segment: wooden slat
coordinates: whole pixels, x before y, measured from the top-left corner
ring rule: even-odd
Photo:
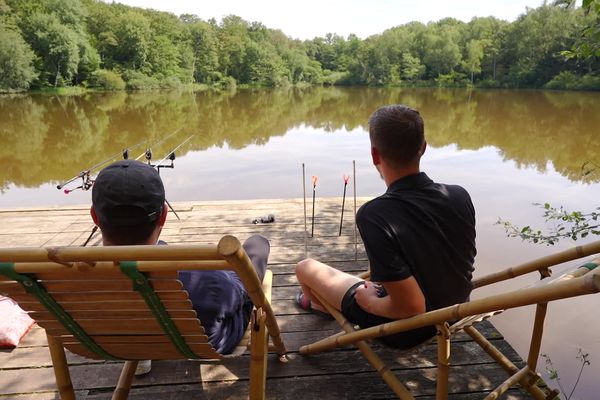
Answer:
[[[107,344],[111,343],[114,344],[141,343],[150,344],[171,343],[170,339],[164,335],[133,335],[129,336],[125,335],[110,336],[104,335],[93,335],[92,338],[97,344]],[[208,342],[208,337],[205,335],[182,335],[186,342],[187,343],[204,343]],[[78,343],[78,341],[72,337],[64,336],[57,339],[66,344],[71,343]]]
[[[185,358],[171,343],[164,343],[159,346],[154,346],[146,344],[139,345],[128,343],[130,344],[105,344],[101,347],[115,357],[128,360],[145,360],[149,359],[156,360],[173,360]],[[210,344],[198,344],[194,343],[188,345],[194,353],[204,358],[214,358],[218,357],[212,348]],[[70,344],[65,347],[70,351],[92,359],[99,358],[89,351],[84,345],[78,344]]]
[[[102,319],[90,320],[84,319],[75,321],[90,335],[137,334],[162,334],[163,330],[155,319],[131,319],[127,320],[121,319]],[[188,318],[190,319],[172,319],[179,330],[183,333],[204,334],[203,329],[198,319]],[[63,329],[61,324],[55,320],[37,320],[37,324],[48,331],[55,331]]]
[[[97,292],[93,293],[55,293],[53,296],[56,301],[60,303],[64,302],[85,301],[99,301],[124,300],[128,301],[133,300],[140,300],[143,298],[136,292]],[[182,291],[155,291],[161,300],[186,300],[188,297],[186,292]],[[27,294],[16,294],[10,297],[19,302],[23,301],[28,302],[37,301],[34,296]]]
[[[73,282],[65,281],[43,281],[41,282],[48,292],[95,292],[118,291],[133,291],[133,282],[130,280],[112,280],[110,281],[77,281]],[[181,290],[183,286],[180,281],[164,279],[151,279],[149,282],[153,289],[157,291]]]
[[[82,319],[103,319],[107,318],[116,319],[127,318],[125,319],[146,318],[154,318],[154,314],[148,309],[143,310],[101,310],[79,311],[73,311],[69,312],[69,315],[77,320]],[[173,310],[167,312],[171,318],[197,318],[196,312],[193,310]],[[32,312],[29,312],[30,317],[36,320],[48,320],[54,318],[52,314],[46,311],[36,311]]]
[[[3,281],[1,282],[0,283],[0,295],[3,296],[10,297],[14,299],[15,296],[19,294],[24,294],[25,292],[21,285],[19,283],[12,281]]]
[[[35,275],[38,280],[102,280],[125,279],[129,279],[118,270],[112,271],[108,271],[104,270],[100,271],[90,270],[81,272],[74,269],[70,270],[57,272],[52,272],[36,273]],[[174,271],[162,271],[160,272],[152,272],[146,273],[149,279],[178,279],[178,274]]]
[[[61,306],[68,312],[76,311],[93,310],[144,310],[148,309],[146,304],[140,297],[138,300],[124,301],[87,301],[65,302],[61,302]],[[161,301],[167,310],[190,310],[192,305],[191,300],[187,299],[185,300],[167,300]],[[31,300],[29,301],[20,301],[19,305],[27,311],[46,311],[45,307],[35,300]]]
[[[99,280],[57,281],[43,281],[39,282],[49,293],[68,292],[73,293],[80,292],[85,292],[89,293],[94,292],[123,291],[133,291],[133,282],[128,279],[120,279],[116,280]],[[182,290],[183,286],[180,281],[163,279],[151,279],[149,282],[153,289],[157,291]],[[26,292],[20,283],[16,282],[0,282],[0,293],[25,294]]]

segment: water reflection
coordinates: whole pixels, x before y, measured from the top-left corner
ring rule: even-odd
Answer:
[[[600,141],[596,140],[600,117],[599,94],[528,91],[479,91],[416,89],[336,88],[312,88],[304,90],[291,89],[244,91],[233,93],[198,93],[160,92],[95,94],[67,97],[36,95],[0,96],[0,208],[65,204],[90,204],[90,194],[78,192],[66,197],[58,192],[54,185],[128,147],[141,142],[131,153],[136,158],[150,144],[157,161],[191,134],[195,136],[178,153],[177,170],[162,174],[170,201],[302,197],[301,164],[306,162],[308,177],[319,174],[318,196],[342,196],[341,176],[352,172],[351,160],[356,160],[358,196],[375,196],[385,189],[370,161],[366,122],[370,114],[382,104],[405,103],[419,109],[425,120],[429,148],[423,159],[424,169],[436,181],[461,184],[470,191],[477,213],[477,244],[476,277],[575,245],[566,241],[550,249],[506,238],[501,228],[493,225],[499,216],[521,225],[543,226],[543,218],[528,205],[534,201],[563,205],[570,210],[588,210],[597,207],[600,186],[586,184],[600,179],[600,173],[583,175],[582,164],[600,155]],[[594,355],[594,364],[600,352],[596,322],[584,332],[576,331],[584,319],[595,312],[595,303],[585,299],[553,305],[548,313],[548,326],[552,326],[542,350],[551,353],[566,383],[574,382],[577,368],[574,348],[580,347]],[[498,327],[523,357],[528,353],[523,329],[533,317],[512,312],[496,321]],[[589,379],[578,387],[579,398],[592,398],[598,386]],[[180,127],[180,131],[157,145],[152,145]]]
[[[367,129],[366,122],[370,114],[381,104],[404,103],[419,109],[424,117],[429,144],[435,148],[455,144],[460,149],[479,149],[491,145],[499,150],[505,160],[514,160],[519,167],[533,166],[540,171],[545,171],[550,161],[559,173],[573,181],[598,179],[598,174],[582,175],[582,164],[600,154],[600,141],[594,140],[600,123],[600,104],[598,94],[530,91],[480,91],[413,89],[337,88],[311,88],[309,89],[249,90],[230,93],[198,93],[162,92],[89,94],[81,96],[12,95],[0,97],[0,172],[0,189],[5,189],[11,184],[27,187],[35,187],[48,182],[59,182],[121,150],[140,142],[144,143],[133,154],[178,128],[183,130],[153,149],[156,158],[161,157],[190,134],[195,134],[185,151],[203,150],[215,146],[239,149],[252,144],[265,144],[271,137],[284,135],[290,130],[303,125],[328,131],[340,130]]]

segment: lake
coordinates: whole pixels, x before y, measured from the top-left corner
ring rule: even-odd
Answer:
[[[0,96],[0,208],[39,207],[90,203],[91,192],[76,190],[66,196],[56,185],[109,158],[120,159],[123,149],[129,148],[130,158],[144,158],[146,148],[151,148],[156,163],[185,141],[176,151],[175,169],[161,169],[169,201],[231,199],[302,198],[302,164],[306,165],[307,187],[311,176],[318,176],[317,196],[342,196],[344,174],[352,175],[352,161],[356,163],[357,196],[376,196],[386,189],[370,161],[367,119],[381,104],[404,103],[419,110],[424,119],[428,148],[422,160],[422,168],[435,181],[460,184],[470,192],[477,211],[477,242],[476,277],[581,243],[565,241],[551,247],[522,243],[519,239],[509,238],[495,222],[501,217],[520,225],[543,226],[542,212],[531,203],[546,202],[572,210],[590,211],[599,206],[600,155],[600,93],[490,90],[343,88],[313,88],[305,89],[250,90],[222,93],[209,92],[193,93],[179,92],[103,93],[78,96],[14,95]],[[574,384],[580,364],[576,357],[579,348],[590,355],[591,366],[586,368],[573,398],[594,399],[600,387],[596,377],[600,371],[600,323],[595,319],[598,296],[554,303],[549,308],[542,351],[551,357],[567,392]],[[534,307],[503,314],[494,322],[522,356],[526,356]],[[519,280],[522,285],[532,282],[533,278]],[[66,187],[77,187],[76,181]]]

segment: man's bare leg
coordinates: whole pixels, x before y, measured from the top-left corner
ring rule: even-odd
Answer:
[[[326,311],[322,305],[311,295],[313,291],[322,297],[337,310],[341,310],[341,304],[343,297],[350,287],[356,283],[362,281],[362,279],[338,270],[313,259],[305,259],[297,264],[296,269],[296,276],[302,288],[303,293],[311,300],[312,307],[320,311]]]

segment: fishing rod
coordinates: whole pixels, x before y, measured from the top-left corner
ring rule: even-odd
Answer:
[[[149,165],[157,169],[157,170],[160,175],[160,168],[174,168],[174,161],[176,157],[175,152],[189,141],[191,140],[194,135],[191,135],[183,141],[174,148],[167,153],[167,155],[156,164],[150,164],[151,157],[148,161]],[[167,160],[171,161],[169,165],[162,165]]]
[[[190,136],[180,143],[174,148],[167,152],[165,157],[155,164],[151,164],[152,158],[152,153],[149,148],[145,153],[148,165],[156,169],[160,176],[160,168],[174,168],[174,161],[176,157],[175,152],[185,144],[191,140],[194,135],[190,135]],[[178,220],[180,220],[179,216],[167,199],[165,197],[165,201],[170,210],[174,213]],[[167,160],[171,161],[169,165],[162,165]]]
[[[60,190],[64,188],[64,187],[78,179],[82,179],[81,185],[71,189],[64,189],[64,193],[68,194],[76,190],[88,191],[93,185],[94,181],[91,177],[91,173],[96,170],[115,160],[115,159],[121,155],[125,161],[129,158],[129,151],[138,147],[144,143],[144,141],[137,142],[138,143],[112,155],[106,159],[82,171],[72,178],[58,185],[56,189]],[[183,128],[179,128],[165,137],[156,142],[152,145],[157,145],[163,142],[181,130]],[[148,152],[151,159],[151,151],[149,147],[142,155],[146,154],[148,158]],[[140,155],[136,160],[140,158]]]
[[[153,143],[143,152],[137,157],[136,156],[135,160],[140,160],[143,156],[147,160],[151,160],[152,158],[152,147],[154,146],[158,146],[163,143],[168,139],[176,134],[184,128],[180,127],[163,138]]]
[[[343,194],[342,205],[339,232],[338,236],[341,236],[342,232],[342,228],[344,211],[345,202],[347,185],[350,177],[351,176],[343,174],[343,179],[344,183]]]
[[[95,164],[89,168],[82,171],[78,174],[72,178],[62,183],[57,185],[57,189],[60,190],[64,188],[67,185],[81,178],[82,182],[81,186],[77,187],[73,189],[64,189],[65,194],[69,194],[71,191],[79,189],[85,190],[89,190],[93,184],[93,180],[91,180],[90,176],[91,172],[109,163],[115,159],[120,155],[122,155],[124,159],[128,159],[129,155],[129,149],[127,148],[122,151],[116,153],[112,155],[108,158]],[[131,147],[134,148],[138,146],[143,142],[141,142]]]
[[[311,234],[311,238],[314,237],[314,227],[315,207],[315,203],[316,189],[318,178],[317,176],[312,176],[311,180],[312,180],[313,187],[312,210],[312,219]]]
[[[156,164],[151,165],[152,153],[149,147],[142,155],[146,155],[147,160],[149,165],[157,169],[157,171],[160,175],[160,168],[174,168],[175,152],[190,140],[194,136],[190,134],[190,136],[180,143],[174,148],[167,153],[167,155]],[[82,245],[82,247],[85,247],[97,232],[99,227],[96,224],[89,235],[85,241]],[[178,220],[180,220],[179,216],[171,205],[165,197],[165,201],[171,211],[174,213]],[[82,190],[89,190],[95,181],[90,179],[90,183],[88,188]],[[128,159],[128,152],[124,151],[123,154],[124,159]],[[169,165],[163,165],[161,164],[167,160],[171,161]],[[169,137],[180,130],[180,128],[168,136]],[[160,143],[164,142],[163,138]]]

